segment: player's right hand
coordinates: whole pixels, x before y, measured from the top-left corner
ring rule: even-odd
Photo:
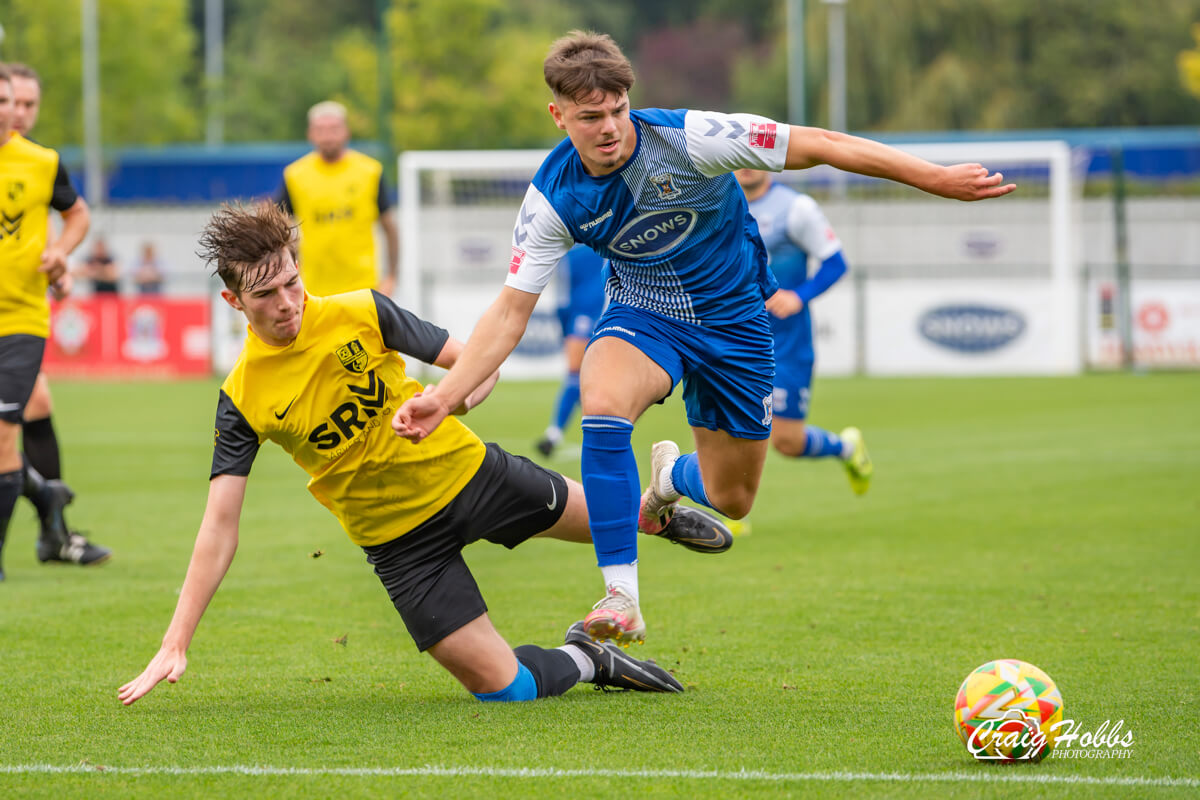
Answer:
[[[391,423],[395,434],[414,443],[418,443],[432,433],[450,412],[436,394],[435,386],[431,385],[407,400],[398,408]]]
[[[170,683],[176,683],[187,668],[186,652],[165,648],[160,649],[156,655],[138,677],[122,686],[118,689],[118,698],[127,707],[148,693],[165,678]]]

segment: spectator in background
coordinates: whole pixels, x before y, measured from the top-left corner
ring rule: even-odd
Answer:
[[[164,275],[159,264],[154,243],[150,241],[143,242],[141,259],[133,274],[133,278],[138,295],[158,295],[162,293],[164,280]]]
[[[398,271],[399,233],[383,179],[383,167],[378,161],[348,147],[350,136],[345,106],[337,102],[327,101],[314,105],[308,112],[308,138],[315,150],[287,166],[274,201],[299,222],[300,238],[298,264],[305,286],[313,295],[325,296],[366,288],[376,289],[389,297],[394,293]],[[373,228],[378,221],[386,240],[385,274],[379,277]]]
[[[97,236],[93,242],[92,247],[79,271],[79,275],[91,281],[93,293],[97,295],[119,295],[119,268],[107,245],[105,239],[101,236]]]

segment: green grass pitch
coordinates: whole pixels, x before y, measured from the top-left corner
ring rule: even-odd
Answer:
[[[429,658],[419,655],[362,555],[304,489],[305,476],[276,447],[265,446],[251,477],[238,557],[198,630],[185,676],[125,709],[115,694],[152,657],[173,610],[205,499],[217,383],[55,383],[56,415],[67,479],[78,491],[70,522],[116,552],[110,563],[91,569],[37,564],[34,516],[23,500],[10,527],[0,594],[0,797],[529,797],[1184,797],[1200,788],[1200,374],[1151,374],[1048,379],[819,379],[811,421],[829,428],[860,425],[877,465],[869,495],[854,497],[838,463],[769,457],[749,532],[725,555],[705,557],[644,536],[640,572],[649,640],[635,652],[670,666],[689,689],[681,696],[602,694],[581,685],[559,699],[512,705],[478,704]],[[1058,681],[1067,715],[1089,729],[1121,719],[1136,738],[1128,759],[1061,760],[1007,767],[973,762],[952,731],[952,704],[959,682],[975,666],[999,656],[1030,660]],[[511,552],[483,543],[466,551],[498,627],[512,643],[554,644],[603,592],[590,548],[538,540]],[[545,423],[555,388],[548,384],[507,383],[466,419],[485,438],[527,455]],[[655,438],[691,441],[681,407],[675,398],[639,422],[634,443],[644,471]],[[578,429],[550,465],[578,478]]]

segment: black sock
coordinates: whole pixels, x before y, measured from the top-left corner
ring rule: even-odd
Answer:
[[[513,650],[519,662],[531,672],[535,679],[539,698],[561,695],[579,682],[580,675],[578,667],[569,655],[557,649],[548,650],[534,645],[522,645]]]
[[[58,442],[51,418],[46,418],[24,422],[22,428],[22,448],[28,462],[47,480],[61,479],[61,462]]]
[[[12,472],[0,474],[0,553],[3,547],[9,522],[16,503],[21,494],[24,480],[23,469]],[[2,566],[0,566],[0,579],[4,578]]]

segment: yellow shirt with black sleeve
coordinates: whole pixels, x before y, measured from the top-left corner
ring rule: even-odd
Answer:
[[[0,147],[0,292],[0,336],[24,334],[47,338],[49,334],[48,280],[45,274],[39,271],[42,255],[47,245],[50,207],[63,212],[74,206],[78,196],[61,166],[57,152],[32,142],[14,132]]]
[[[448,418],[418,445],[396,436],[389,425],[396,408],[423,387],[406,374],[402,353],[433,363],[449,336],[445,330],[420,319],[372,289],[322,298],[306,294],[301,328],[295,340],[284,347],[271,347],[250,331],[242,353],[219,393],[211,478],[221,474],[248,475],[260,444],[270,439],[281,446],[310,476],[308,491],[337,517],[352,541],[361,546],[381,544],[412,530],[447,505],[467,484],[481,466],[486,448],[479,438],[455,417]]]
[[[376,160],[354,150],[347,150],[339,160],[330,164],[314,151],[285,167],[283,184],[276,201],[298,221],[300,234],[298,266],[307,291],[322,296],[378,286],[378,272],[373,228],[382,213],[388,209],[388,201],[382,178],[382,165]]]

